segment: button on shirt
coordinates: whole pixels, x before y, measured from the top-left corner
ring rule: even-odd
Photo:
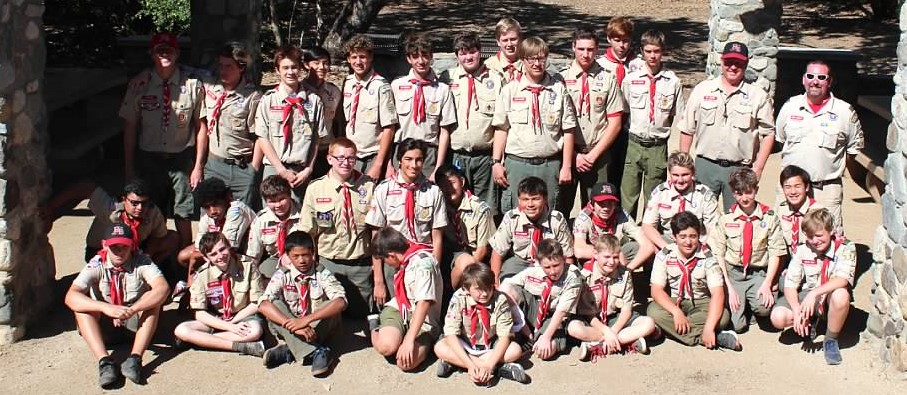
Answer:
[[[460,336],[465,339],[476,338],[476,345],[489,347],[492,345],[484,342],[484,327],[480,318],[473,333],[471,315],[478,302],[469,295],[468,291],[461,288],[454,292],[445,317],[443,331],[443,336]],[[514,323],[507,297],[499,291],[495,290],[489,302],[485,307],[488,312],[488,336],[489,343],[493,343],[495,338],[509,337]]]
[[[434,145],[439,145],[440,127],[449,127],[457,122],[456,111],[453,97],[447,84],[439,81],[432,71],[428,79],[429,83],[421,87],[421,104],[417,99],[419,87],[410,80],[420,79],[412,69],[406,76],[395,79],[391,84],[400,127],[396,134],[395,141],[401,141],[410,138],[424,141]],[[424,120],[418,123],[416,122],[419,106],[424,106]]]
[[[163,277],[161,272],[148,255],[136,254],[127,262],[122,265],[123,271],[122,279],[123,295],[123,305],[128,306],[132,305],[151,288],[150,283],[157,278]],[[93,299],[106,302],[112,303],[110,283],[113,264],[108,261],[102,261],[100,256],[95,256],[87,264],[73,281],[73,285],[83,290],[87,290]]]
[[[670,228],[670,222],[674,215],[681,212],[681,203],[684,211],[691,212],[699,218],[705,229],[710,229],[716,222],[720,213],[716,196],[707,186],[697,183],[690,187],[686,193],[682,195],[666,181],[655,188],[647,202],[642,221],[643,224],[649,224],[662,231],[663,235],[673,240],[673,235]]]
[[[670,244],[656,254],[651,275],[651,284],[661,287],[670,286],[670,296],[674,299],[681,297],[682,270],[679,265],[689,263],[694,257],[699,260],[696,266],[690,273],[693,296],[695,300],[710,297],[710,288],[724,287],[723,275],[716,259],[709,253],[700,248],[690,259],[682,258],[675,244]],[[685,298],[689,297],[684,293]]]
[[[345,136],[354,142],[357,148],[357,156],[362,159],[377,154],[380,146],[379,142],[382,129],[398,124],[398,118],[390,85],[388,81],[373,71],[369,78],[364,81],[358,80],[354,74],[347,76],[343,88],[343,109],[346,122]],[[357,84],[362,87],[358,89],[358,103],[356,99]]]
[[[118,115],[128,122],[136,122],[138,126],[137,145],[140,150],[150,152],[177,153],[195,145],[195,138],[204,95],[203,83],[187,69],[179,67],[166,82],[155,72],[149,69],[144,70],[130,81]],[[169,103],[165,95],[169,90]]]
[[[309,163],[312,154],[311,149],[313,139],[327,136],[324,114],[324,106],[319,97],[314,93],[301,89],[297,92],[291,92],[294,96],[304,100],[301,104],[302,108],[293,108],[288,120],[291,124],[291,138],[288,145],[285,141],[283,118],[285,99],[290,96],[290,92],[285,92],[282,87],[278,87],[265,93],[262,98],[257,112],[255,124],[255,132],[258,137],[267,139],[275,150],[282,163],[287,164],[305,165]],[[272,165],[267,157],[263,159],[265,164]]]
[[[224,86],[219,82],[204,83],[204,104],[201,109],[200,117],[209,127],[208,133],[209,143],[208,148],[210,154],[222,158],[236,159],[241,158],[252,158],[254,145],[254,125],[256,113],[262,95],[251,82],[243,78],[234,91],[226,92]]]
[[[782,107],[778,115],[776,140],[784,145],[781,153],[782,167],[789,165],[796,165],[807,171],[813,181],[826,181],[840,178],[844,171],[845,155],[856,155],[862,150],[864,143],[863,131],[857,115],[852,106],[846,102],[831,96],[828,102],[816,113],[812,111],[805,96],[801,94],[791,98]]]
[[[289,268],[282,267],[272,276],[261,296],[261,300],[267,300],[272,302],[279,301],[285,302],[293,314],[297,317],[303,316],[300,289],[304,280],[308,288],[308,294],[309,302],[308,309],[305,313],[310,314],[320,309],[334,300],[341,299],[346,300],[345,289],[329,270],[319,267],[313,266],[303,280],[302,273],[293,266]]]
[[[634,135],[646,140],[665,140],[669,138],[672,126],[679,121],[684,108],[684,99],[682,82],[672,70],[663,70],[653,76],[648,74],[648,66],[642,69],[632,72],[624,79],[621,89],[623,97],[627,104],[627,112],[629,116],[629,122],[624,128]]]
[[[493,250],[503,257],[507,257],[511,252],[517,257],[527,261],[531,261],[533,223],[527,216],[518,209],[513,209],[505,213],[501,223],[489,242]],[[564,215],[557,211],[551,211],[542,215],[535,224],[541,228],[542,240],[551,238],[556,239],[561,246],[566,257],[574,257],[573,238]]]
[[[693,90],[688,99],[683,117],[678,127],[682,133],[696,136],[696,155],[714,160],[724,160],[751,164],[755,156],[758,139],[772,133],[774,128],[773,108],[765,90],[744,81],[736,90],[728,94],[721,89],[719,77],[700,82]]]
[[[508,132],[504,153],[526,158],[547,158],[563,152],[564,132],[577,128],[577,120],[572,100],[568,97],[565,84],[546,74],[541,84],[530,83],[528,78],[506,85],[502,90],[498,99],[492,124],[494,127]],[[538,98],[540,128],[536,126],[533,113],[533,94],[525,88],[530,87],[544,87]]]
[[[614,74],[610,71],[601,67],[598,63],[593,63],[585,73],[575,61],[570,66],[559,73],[559,78],[563,80],[577,115],[577,120],[580,133],[575,133],[575,144],[579,149],[586,151],[593,148],[601,138],[611,119],[617,122],[625,107]],[[583,93],[583,73],[586,74],[587,93]]]
[[[829,257],[829,264],[826,270],[827,278],[843,278],[853,287],[856,262],[856,253],[854,244],[848,240],[836,247],[833,238],[827,251],[821,255],[817,254],[810,248],[799,248],[792,258],[787,270],[784,287],[795,289],[799,287],[800,291],[810,291],[820,286],[824,256]]]
[[[750,215],[746,214],[735,204],[729,212],[720,216],[715,227],[709,234],[709,247],[716,258],[723,259],[726,264],[734,266],[743,266],[744,231],[746,222],[740,217],[757,217],[753,220],[752,249],[749,267],[767,267],[770,257],[778,257],[786,255],[787,251],[780,225],[779,216],[772,210],[766,210],[759,204]]]
[[[451,133],[450,139],[451,149],[466,151],[483,151],[492,149],[494,130],[491,125],[495,110],[498,96],[505,83],[502,76],[497,72],[484,67],[473,76],[465,71],[460,65],[442,73],[440,79],[448,84],[454,98],[457,117],[457,122]],[[472,81],[473,90],[470,96],[470,80]]]
[[[366,257],[371,236],[366,225],[365,217],[369,209],[375,187],[374,183],[369,177],[355,172],[349,180],[343,183],[333,176],[332,170],[328,174],[317,179],[308,186],[303,202],[299,226],[304,231],[313,235],[317,241],[319,255],[329,259],[350,260]],[[348,188],[353,221],[355,226],[351,228],[345,218],[345,209],[343,185]]]
[[[416,243],[432,244],[431,230],[442,228],[448,225],[446,205],[438,187],[423,177],[417,182],[418,186],[415,192],[414,201],[415,235],[413,235],[407,221],[405,206],[407,190],[399,184],[403,182],[399,174],[395,180],[385,180],[376,187],[369,211],[366,216],[366,224],[378,228],[389,226],[402,234],[409,240]]]

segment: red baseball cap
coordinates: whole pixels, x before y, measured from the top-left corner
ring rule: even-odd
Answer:
[[[179,49],[177,37],[171,33],[167,32],[160,32],[154,35],[153,34],[150,44],[150,48],[154,49],[160,45],[167,45],[175,49]]]
[[[619,201],[619,197],[617,195],[616,189],[613,184],[607,183],[598,183],[593,186],[591,194],[591,199],[596,202],[613,201]]]
[[[748,48],[745,44],[738,42],[732,42],[727,43],[724,48],[721,58],[722,60],[729,59],[733,59],[740,60],[746,62],[748,61]]]
[[[114,223],[105,230],[103,243],[104,247],[115,245],[124,245],[129,247],[133,247],[133,233],[130,227],[121,223]]]

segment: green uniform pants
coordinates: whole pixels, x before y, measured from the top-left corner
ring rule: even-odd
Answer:
[[[451,163],[462,171],[465,175],[468,188],[491,208],[492,215],[499,215],[500,205],[499,191],[496,184],[494,183],[491,171],[492,165],[491,152],[476,152],[470,153],[454,151],[451,158]]]
[[[310,354],[317,348],[326,344],[330,337],[340,329],[341,324],[340,315],[323,320],[313,321],[310,325],[315,331],[317,339],[312,342],[308,342],[285,328],[282,327],[269,320],[268,325],[271,332],[285,341],[290,351],[298,362]],[[287,304],[283,300],[273,301],[274,306],[278,308],[286,317],[296,318],[296,315],[291,312]]]
[[[664,182],[667,177],[667,145],[666,141],[650,145],[643,145],[631,139],[628,144],[620,193],[622,206],[633,218],[638,218],[638,205],[641,194],[645,199],[649,197],[654,187]]]
[[[735,312],[731,311],[731,321],[736,332],[740,333],[748,329],[748,322],[746,312],[748,308],[755,316],[766,317],[770,315],[770,308],[764,307],[757,294],[759,288],[765,280],[766,276],[766,271],[763,267],[759,270],[749,270],[745,277],[742,266],[736,266],[728,264],[728,276],[732,285],[740,300],[740,308]]]
[[[511,155],[507,155],[504,161],[504,165],[506,169],[509,186],[503,192],[501,202],[501,208],[502,212],[506,212],[514,208],[518,207],[518,187],[520,182],[525,178],[532,176],[538,177],[544,181],[548,190],[548,201],[549,207],[556,209],[559,205],[559,193],[558,180],[562,161],[560,156],[548,158],[522,158]]]
[[[666,310],[654,301],[649,304],[647,310],[647,315],[653,319],[658,326],[667,336],[676,340],[682,344],[689,346],[695,346],[700,344],[708,313],[710,298],[703,298],[695,300],[695,304],[688,299],[682,299],[679,307],[684,313],[688,319],[690,324],[690,328],[688,332],[682,335],[678,333],[675,328],[672,314]],[[722,315],[716,328],[716,332],[728,326],[730,320],[728,310],[722,307]]]

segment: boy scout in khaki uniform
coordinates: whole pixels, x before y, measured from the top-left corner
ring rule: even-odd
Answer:
[[[327,136],[324,114],[324,105],[318,95],[305,89],[301,82],[300,75],[302,64],[301,51],[295,47],[280,47],[275,53],[274,64],[281,81],[276,88],[265,93],[261,101],[256,118],[256,134],[259,138],[257,142],[264,156],[264,165],[263,176],[277,175],[288,181],[293,189],[293,196],[296,201],[301,201],[307,184],[314,170],[314,163],[319,139]]]
[[[393,143],[398,120],[393,96],[389,82],[373,70],[373,43],[366,35],[355,35],[344,46],[347,59],[353,73],[346,77],[343,88],[343,110],[346,122],[345,136],[354,142],[357,148],[357,170],[375,180],[383,179],[385,172],[385,168],[392,156],[391,147]]]
[[[388,227],[376,232],[372,246],[375,259],[380,260],[397,271],[393,278],[394,297],[385,304],[379,315],[369,315],[370,337],[374,349],[384,357],[396,356],[396,364],[399,369],[409,372],[419,366],[425,359],[440,334],[440,321],[443,286],[438,263],[427,246],[410,242],[400,232]]]
[[[282,252],[286,236],[293,231],[302,229],[302,218],[300,206],[291,197],[291,189],[287,181],[277,176],[269,176],[263,180],[260,188],[261,194],[266,203],[267,207],[259,213],[249,230],[249,240],[247,248],[247,255],[258,262],[259,273],[265,278],[270,278],[273,273],[281,266],[279,261],[282,256]]]
[[[548,208],[547,197],[547,186],[538,177],[528,177],[519,184],[520,207],[506,212],[501,223],[489,242],[492,249],[491,266],[499,282],[529,267],[538,265],[539,246],[544,239],[554,239],[559,243],[569,263],[573,264],[574,256],[572,234],[569,229],[566,216],[559,212]]]
[[[264,344],[259,340],[263,332],[261,318],[257,315],[258,307],[257,302],[261,296],[262,284],[254,263],[249,257],[235,254],[226,238],[221,233],[208,233],[201,237],[200,250],[206,259],[206,263],[199,268],[190,288],[190,307],[194,312],[194,320],[181,323],[174,329],[174,334],[179,341],[205,348],[223,351],[231,351],[259,357],[264,353]]]
[[[486,383],[495,375],[522,383],[528,383],[528,379],[522,366],[515,362],[522,357],[522,351],[519,345],[511,339],[514,326],[514,318],[506,295],[495,289],[495,281],[494,274],[487,265],[476,264],[468,267],[463,273],[463,286],[453,294],[446,314],[442,337],[434,346],[435,353],[439,359],[436,372],[438,377],[449,377],[453,372],[454,366],[466,370],[473,382],[480,385]]]
[[[177,63],[179,56],[178,42],[175,36],[169,33],[157,33],[151,39],[151,56],[155,67],[141,72],[130,81],[118,115],[124,120],[124,146],[125,178],[130,179],[135,176],[136,164],[141,175],[149,181],[154,189],[154,201],[168,203],[173,196],[173,207],[165,207],[174,218],[181,246],[190,245],[192,237],[190,219],[195,209],[191,195],[190,174],[193,169],[193,161],[204,156],[204,144],[196,144],[198,137],[205,134],[206,130],[198,126],[204,94],[203,84],[193,72]]]
[[[141,384],[143,380],[141,373],[141,358],[151,341],[157,326],[162,304],[168,293],[167,283],[159,269],[147,255],[135,253],[132,230],[125,224],[116,223],[106,227],[104,239],[104,249],[91,259],[74,280],[66,295],[65,303],[74,313],[78,330],[99,362],[99,382],[102,388],[107,389],[116,383],[121,372],[133,382]],[[135,338],[129,355],[119,368],[108,353],[106,343],[115,341],[114,336],[123,330],[130,332]]]
[[[446,161],[450,143],[450,129],[457,121],[453,97],[447,84],[439,81],[431,67],[433,56],[431,43],[423,34],[416,34],[406,42],[406,59],[412,68],[407,75],[394,80],[391,85],[400,125],[395,138],[397,142],[410,138],[425,141],[428,145],[425,155],[426,166],[423,167],[423,174],[428,178],[433,179],[435,171]]]
[[[862,151],[864,143],[863,131],[857,113],[850,104],[835,97],[830,91],[833,80],[830,67],[822,61],[812,61],[807,65],[802,80],[805,90],[803,94],[792,97],[784,104],[778,114],[776,140],[783,145],[781,152],[781,166],[796,165],[806,170],[811,178],[811,185],[815,198],[834,215],[836,228],[843,229],[842,205],[843,195],[842,178],[846,165],[853,162],[853,157]]]
[[[204,165],[204,178],[217,178],[223,180],[232,192],[234,197],[250,207],[256,207],[259,203],[254,184],[260,163],[252,163],[256,136],[253,132],[256,113],[261,96],[255,84],[244,75],[251,60],[249,52],[238,43],[231,43],[222,48],[218,58],[219,80],[210,82],[204,84],[204,104],[201,109],[200,120],[201,127],[206,128],[206,133],[199,134],[199,143],[206,151],[206,155],[196,162],[192,177],[193,186],[197,186],[199,180],[196,178]]]
[[[494,136],[494,129],[491,124],[495,110],[497,98],[505,82],[499,73],[488,68],[481,63],[481,41],[475,32],[465,32],[456,36],[454,43],[454,50],[457,55],[458,66],[442,72],[440,79],[448,84],[453,95],[457,111],[457,122],[450,135],[452,154],[450,162],[464,173],[465,178],[473,193],[487,203],[492,210],[492,215],[497,215],[499,210],[499,194],[491,174],[491,158]]]
[[[751,167],[759,178],[771,152],[774,139],[773,105],[765,90],[744,80],[744,75],[748,61],[748,49],[743,43],[729,41],[722,52],[722,71],[719,77],[700,82],[693,90],[688,99],[684,114],[678,126],[680,132],[680,151],[690,152],[694,136],[697,142],[695,150],[697,157],[695,165],[698,170],[698,179],[715,193],[721,195],[724,211],[734,204],[734,197],[727,183],[730,174],[738,167]]]
[[[644,266],[654,252],[654,248],[631,217],[620,208],[616,189],[612,184],[606,183],[595,184],[592,190],[591,201],[577,216],[573,224],[574,249],[577,259],[583,260],[592,259],[596,253],[595,245],[600,238],[605,235],[612,235],[620,241],[622,264],[632,271]]]
[[[710,247],[722,270],[727,287],[731,318],[734,330],[739,333],[749,330],[746,312],[748,306],[754,316],[767,317],[774,302],[773,283],[779,272],[780,260],[787,252],[780,226],[778,215],[768,206],[755,201],[755,196],[758,190],[758,180],[753,171],[747,168],[742,168],[732,173],[729,184],[736,198],[737,202],[728,213],[720,216],[710,237]]]
[[[330,71],[331,62],[330,53],[322,47],[315,47],[303,50],[303,58],[307,72],[306,78],[302,81],[302,85],[305,90],[316,94],[321,100],[324,106],[324,117],[326,136],[319,139],[318,149],[313,177],[320,177],[327,173],[330,167],[326,160],[328,147],[340,131],[338,125],[342,125],[342,117],[337,117],[337,113],[342,97],[340,88],[326,80]]]
[[[620,89],[627,104],[628,122],[624,125],[628,138],[627,152],[621,180],[621,198],[623,209],[636,216],[640,196],[647,198],[655,187],[666,180],[667,141],[673,125],[678,122],[683,110],[683,87],[682,82],[673,71],[664,69],[662,59],[664,44],[664,34],[658,31],[650,30],[643,34],[641,41],[645,66],[638,70],[629,72]]]
[[[287,343],[267,349],[263,356],[265,367],[270,368],[294,361],[303,362],[306,357],[311,356],[312,362],[311,368],[313,376],[320,376],[328,373],[335,359],[327,343],[341,327],[341,314],[347,305],[343,287],[330,271],[318,264],[315,245],[310,235],[303,232],[293,232],[286,237],[285,253],[291,263],[278,269],[272,277],[259,302],[259,310],[267,319],[271,332],[283,339]]]
[[[639,70],[643,68],[645,64],[641,59],[634,55],[631,46],[632,37],[634,32],[634,24],[632,20],[623,16],[610,19],[604,30],[609,46],[603,55],[596,61],[604,68],[612,72],[616,78],[618,87],[622,86],[624,78],[631,72]]]
[[[488,58],[484,61],[484,65],[489,69],[503,76],[505,83],[513,81],[520,81],[525,71],[523,63],[519,53],[522,38],[521,29],[519,22],[511,18],[503,18],[495,25],[495,37],[500,50],[494,55]]]
[[[777,205],[776,211],[780,219],[781,228],[788,250],[788,255],[792,257],[806,241],[806,237],[802,232],[802,221],[806,214],[814,210],[825,208],[813,198],[809,196],[811,188],[809,174],[799,166],[789,165],[782,169],[780,177],[784,201]]]
[[[708,187],[698,182],[695,177],[696,172],[692,158],[688,153],[673,152],[668,160],[669,180],[655,188],[652,192],[643,215],[641,228],[646,236],[658,249],[662,249],[674,239],[669,225],[674,216],[682,212],[691,212],[705,225],[705,230],[711,228],[716,221],[719,215],[717,198]]]
[[[439,188],[422,175],[422,167],[427,144],[421,140],[407,139],[397,145],[396,157],[400,167],[393,179],[386,179],[376,187],[369,211],[366,216],[366,223],[375,229],[389,227],[403,234],[410,242],[430,247],[436,261],[440,262],[443,254],[443,228],[448,225],[448,218],[444,201]],[[393,296],[394,289],[385,286],[391,283],[395,272],[394,268],[373,259],[373,268],[375,299],[378,304],[383,304],[387,297],[387,291]]]
[[[567,263],[565,254],[559,243],[552,239],[545,239],[539,244],[538,265],[526,268],[515,275],[502,281],[500,289],[509,296],[512,301],[518,305],[527,322],[519,333],[531,342],[533,353],[542,360],[547,360],[566,350],[567,340],[565,330],[565,323],[569,315],[575,313],[583,282],[582,274],[576,266]]]
[[[436,174],[436,182],[443,193],[447,204],[448,226],[444,228],[445,263],[449,257],[451,265],[448,278],[451,291],[459,287],[460,276],[465,268],[475,263],[487,262],[491,251],[489,240],[495,231],[494,220],[488,205],[465,188],[465,177],[461,171],[455,167],[448,165],[443,165]],[[442,267],[442,276],[446,269]]]
[[[856,262],[856,254],[854,244],[840,236],[834,235],[834,217],[827,209],[810,211],[804,218],[803,230],[808,239],[805,248],[800,248],[793,257],[788,268],[784,285],[783,298],[779,299],[771,314],[772,323],[777,329],[793,328],[796,333],[805,338],[815,339],[819,319],[825,318],[827,322],[826,332],[822,347],[827,364],[836,365],[842,362],[838,341],[838,337],[843,327],[850,309],[851,299],[851,291],[854,281]]]
[[[652,300],[647,309],[647,315],[652,318],[666,335],[687,346],[695,346],[701,344],[708,348],[722,347],[739,351],[741,348],[735,332],[722,329],[728,326],[730,320],[725,305],[725,290],[722,272],[717,260],[700,243],[700,231],[702,224],[696,216],[688,212],[682,212],[671,219],[671,226],[676,242],[667,246],[656,255],[651,275],[651,290]]]
[[[606,181],[611,159],[607,153],[621,130],[621,119],[624,109],[623,101],[613,73],[601,67],[595,60],[598,49],[598,40],[593,31],[586,29],[579,29],[574,32],[573,41],[574,62],[559,73],[573,102],[573,106],[576,110],[579,129],[575,133],[576,170],[573,176],[577,183],[563,186],[564,193],[560,210],[570,213],[578,187],[580,191],[581,205],[585,207],[594,184]]]
[[[310,184],[303,201],[301,217],[299,225],[302,230],[312,235],[316,241],[319,260],[319,264],[333,273],[344,287],[349,306],[346,311],[357,317],[363,317],[369,313],[372,300],[372,271],[368,251],[371,234],[365,221],[365,217],[369,209],[375,185],[373,180],[355,170],[356,148],[352,141],[341,137],[332,141],[327,154],[327,160],[331,167],[328,174],[317,179]]]
[[[570,185],[573,180],[572,171],[574,156],[574,134],[577,124],[573,106],[563,82],[549,75],[546,70],[548,51],[547,43],[537,37],[531,37],[521,42],[521,56],[527,66],[525,77],[504,87],[498,100],[492,125],[496,128],[493,150],[493,176],[497,184],[504,188],[502,199],[502,211],[508,211],[515,207],[517,198],[514,188],[523,179],[530,176],[536,176],[552,187],[553,192],[551,197],[552,207],[561,210],[573,203],[560,200],[557,185]]]

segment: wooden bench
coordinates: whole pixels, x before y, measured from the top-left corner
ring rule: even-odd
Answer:
[[[860,95],[857,101],[859,107],[868,111],[867,116],[878,116],[877,120],[862,119],[864,128],[864,149],[854,157],[855,161],[868,171],[864,180],[864,186],[876,201],[880,203],[881,195],[884,191],[886,176],[884,165],[887,155],[886,142],[888,124],[892,121],[891,106],[891,96],[877,95]]]

